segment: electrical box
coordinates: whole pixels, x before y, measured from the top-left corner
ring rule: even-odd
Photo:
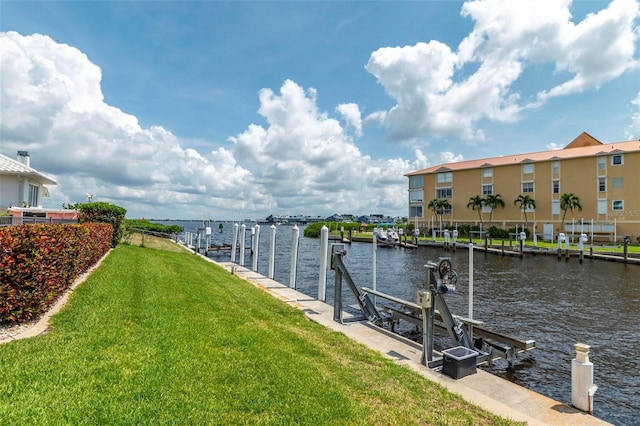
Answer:
[[[418,291],[417,294],[417,304],[422,307],[425,308],[430,308],[431,306],[431,292],[429,291]]]

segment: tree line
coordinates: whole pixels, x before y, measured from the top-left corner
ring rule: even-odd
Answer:
[[[483,225],[482,211],[484,207],[490,207],[490,212],[489,222],[492,222],[493,211],[498,208],[505,208],[505,202],[500,194],[490,194],[484,198],[478,195],[469,198],[467,207],[478,212],[479,220]],[[572,193],[563,193],[560,198],[560,208],[563,212],[561,222],[561,227],[563,227],[567,211],[582,210],[582,206],[578,197]],[[432,199],[427,206],[440,220],[440,228],[442,228],[442,215],[453,207],[447,199]],[[512,202],[523,212],[525,220],[525,225],[528,225],[527,211],[536,207],[536,203],[534,199],[528,195],[520,195]]]

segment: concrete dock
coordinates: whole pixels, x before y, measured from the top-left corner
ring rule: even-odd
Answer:
[[[436,382],[470,402],[500,416],[532,425],[608,425],[609,423],[575,409],[568,405],[554,400],[479,369],[477,373],[456,380],[426,367],[420,363],[422,352],[422,345],[367,322],[351,322],[344,325],[333,320],[333,307],[266,277],[249,269],[230,262],[215,262],[208,259],[240,277],[282,301],[305,312],[306,316],[311,320],[333,330],[344,334],[355,341],[363,344],[400,364],[405,365],[429,380]],[[571,400],[571,395],[567,395],[567,399]]]

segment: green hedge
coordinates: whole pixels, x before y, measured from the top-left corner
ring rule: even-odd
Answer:
[[[79,217],[79,223],[98,222],[110,224],[113,229],[112,241],[111,246],[114,247],[119,243],[122,237],[124,220],[127,210],[119,206],[110,204],[105,202],[94,202],[90,203],[80,204],[73,206],[80,212]]]
[[[87,223],[70,225],[54,224],[35,224],[0,228],[0,323],[18,323],[37,318],[41,314],[46,311],[73,282],[80,275],[99,260],[111,247],[113,232],[112,226],[104,223]]]
[[[166,225],[145,220],[139,219],[125,219],[125,228],[128,229],[135,228],[153,232],[169,234],[175,234],[183,232],[184,228],[178,225]]]

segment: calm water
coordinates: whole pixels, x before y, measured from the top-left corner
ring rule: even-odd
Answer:
[[[498,361],[490,371],[540,393],[567,404],[571,403],[571,360],[575,357],[574,343],[583,342],[591,346],[590,358],[594,365],[594,381],[598,386],[594,404],[596,416],[618,425],[637,424],[640,409],[640,266],[587,260],[582,265],[575,259],[558,261],[555,256],[527,257],[523,259],[476,253],[474,257],[474,318],[485,322],[488,328],[525,340],[534,339],[538,348],[520,356],[513,370],[503,361]],[[424,263],[449,255],[459,276],[456,293],[446,297],[452,313],[466,316],[468,312],[469,255],[467,250],[446,253],[441,249],[422,247],[416,250],[377,249],[377,290],[415,302],[416,291],[424,285],[425,278]],[[315,298],[318,294],[319,258],[319,240],[304,238],[300,232],[297,284],[298,290]],[[344,261],[358,287],[372,287],[372,246],[368,243],[355,243],[348,247]],[[276,234],[275,280],[289,284],[291,226],[278,226]],[[268,275],[269,226],[261,226],[260,249],[258,256],[258,272]],[[218,223],[214,223],[214,244],[231,243],[232,223],[224,223],[223,233],[218,233]],[[333,303],[333,272],[327,273],[327,303]],[[230,253],[210,255],[215,260],[230,260]],[[248,250],[245,254],[245,266],[252,267],[251,255]],[[193,230],[201,224],[185,222],[185,230]],[[250,245],[250,226],[247,230],[247,246]]]

